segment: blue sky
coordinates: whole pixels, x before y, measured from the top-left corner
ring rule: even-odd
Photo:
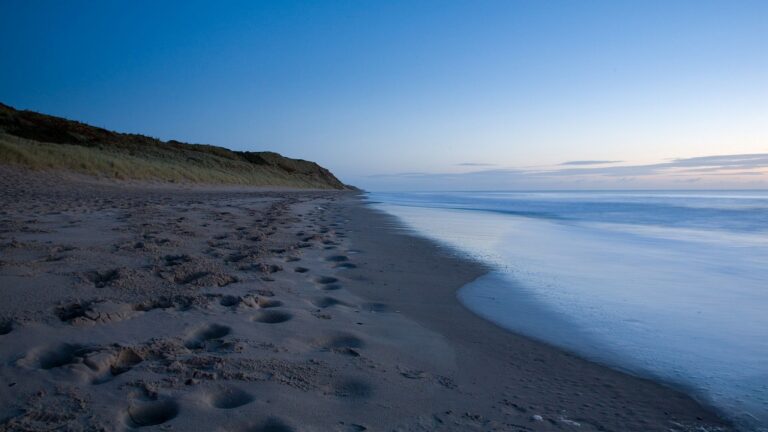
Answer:
[[[3,0],[0,4],[0,103],[76,119],[115,130],[245,150],[269,150],[322,163],[348,182],[372,189],[494,188],[731,187],[767,187],[763,154],[768,152],[768,1],[743,1],[405,1],[228,2],[68,1]],[[702,156],[756,155],[745,164],[720,166]],[[679,167],[675,161],[688,159],[711,165]]]

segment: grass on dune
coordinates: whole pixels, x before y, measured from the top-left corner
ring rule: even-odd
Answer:
[[[43,143],[0,133],[0,162],[22,166],[37,170],[46,170],[51,169],[71,171],[94,176],[126,180],[163,181],[168,182],[193,183],[232,184],[264,186],[279,186],[303,188],[328,188],[312,179],[290,174],[267,165],[258,165],[218,155],[209,151],[199,157],[169,153],[162,155],[154,154],[145,158],[138,152],[100,147],[87,147],[76,145]]]

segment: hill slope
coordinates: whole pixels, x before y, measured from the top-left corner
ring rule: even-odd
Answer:
[[[285,157],[273,152],[238,152],[215,146],[183,143],[176,141],[163,141],[142,135],[119,133],[62,118],[29,111],[21,111],[0,103],[0,163],[21,165],[36,169],[62,169],[108,178],[181,182],[234,184],[331,189],[344,189],[348,188],[328,170],[313,162]]]

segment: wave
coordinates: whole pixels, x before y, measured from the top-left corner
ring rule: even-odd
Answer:
[[[618,368],[680,385],[697,397],[728,412],[737,421],[753,429],[768,428],[768,304],[768,193],[753,191],[658,192],[510,192],[371,194],[378,207],[399,217],[410,228],[491,265],[497,270],[460,290],[459,297],[470,309],[502,326],[557,345]],[[529,313],[519,313],[523,303]]]

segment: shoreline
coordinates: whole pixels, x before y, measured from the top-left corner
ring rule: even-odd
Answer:
[[[176,189],[69,180],[27,172],[2,171],[2,229],[0,238],[0,381],[0,429],[133,430],[211,430],[244,432],[283,431],[446,430],[505,431],[666,431],[731,430],[728,423],[684,394],[648,380],[632,377],[497,327],[466,309],[455,296],[461,286],[486,272],[487,268],[403,230],[396,218],[377,211],[349,192],[229,190],[181,187]]]
[[[696,400],[677,385],[654,378],[642,376],[589,360],[563,349],[504,328],[470,310],[457,297],[458,291],[465,285],[493,271],[490,267],[472,260],[459,252],[413,232],[394,216],[361,201],[359,209],[353,207],[349,213],[357,230],[357,244],[371,248],[381,261],[397,259],[400,270],[409,274],[409,283],[432,288],[428,290],[411,291],[412,301],[398,302],[397,296],[372,287],[351,286],[352,290],[380,301],[398,304],[405,315],[432,328],[464,350],[460,367],[465,372],[476,369],[486,389],[493,387],[500,393],[511,383],[498,384],[499,377],[509,372],[511,382],[523,383],[519,388],[528,386],[526,376],[521,376],[520,372],[530,373],[542,379],[541,385],[557,393],[573,391],[573,396],[545,409],[533,414],[551,418],[562,417],[560,410],[566,410],[584,426],[589,424],[609,430],[667,430],[675,424],[703,421],[711,426],[727,428],[729,423],[715,408]],[[599,405],[604,398],[613,399],[623,406],[613,414],[620,418],[620,410],[630,405],[632,411],[645,413],[635,416],[639,422],[633,427],[631,417],[606,422],[596,418],[590,419],[587,408]],[[548,403],[546,392],[533,391],[520,398],[530,404],[532,399],[543,400],[542,407]],[[384,226],[383,233],[375,234],[364,229],[373,222]],[[398,244],[408,242],[407,258],[402,257]],[[432,273],[420,274],[419,267],[426,267],[432,260]],[[566,377],[547,377],[547,373],[562,368],[568,369],[557,371]],[[478,346],[483,347],[484,361],[477,361]],[[494,362],[499,363],[495,372],[489,374],[486,369]],[[637,391],[637,395],[617,395],[615,391]],[[594,399],[585,402],[583,393],[590,393]],[[473,337],[484,340],[483,345],[472,342]],[[503,364],[513,358],[508,368]],[[441,273],[436,281],[433,273]]]

